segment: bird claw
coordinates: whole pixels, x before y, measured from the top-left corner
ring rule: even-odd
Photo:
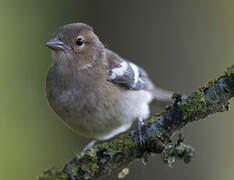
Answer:
[[[96,140],[91,140],[83,149],[81,153],[81,157],[83,157],[84,156],[86,151],[96,143]]]
[[[69,178],[69,180],[75,180],[75,179],[72,174],[71,164],[74,162],[79,160],[79,159],[76,155],[73,159],[65,164],[64,169],[67,169],[68,174]]]
[[[64,169],[67,169],[68,174],[69,178],[69,180],[75,180],[75,179],[72,174],[71,164],[74,162],[76,162],[85,155],[85,151],[86,152],[88,148],[92,147],[96,142],[96,140],[93,140],[89,142],[83,149],[81,153],[81,156],[79,157],[75,156],[73,159],[65,164]]]

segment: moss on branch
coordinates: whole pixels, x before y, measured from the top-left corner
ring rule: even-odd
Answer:
[[[134,130],[129,133],[123,134],[115,138],[110,141],[95,145],[94,147],[88,150],[84,156],[71,162],[72,178],[69,174],[67,169],[59,170],[53,168],[44,172],[39,179],[42,180],[64,180],[71,179],[80,180],[93,179],[110,174],[114,170],[120,168],[140,158],[146,161],[148,157],[154,154],[160,154],[163,161],[168,163],[170,166],[174,163],[175,159],[183,159],[185,163],[190,161],[194,153],[193,148],[188,145],[184,144],[180,137],[178,141],[175,145],[169,144],[174,133],[184,127],[188,123],[204,118],[213,113],[227,111],[229,108],[229,101],[234,95],[234,65],[229,68],[221,75],[216,79],[209,82],[197,90],[187,97],[183,97],[178,94],[174,95],[175,102],[170,106],[164,112],[145,121],[145,125],[141,128],[143,143],[139,143],[139,134],[138,130]]]

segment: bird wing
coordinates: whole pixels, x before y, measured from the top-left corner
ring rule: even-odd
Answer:
[[[146,89],[151,90],[149,89],[154,89],[154,85],[153,84],[148,77],[147,73],[144,70],[133,63],[127,60],[120,58],[115,58],[110,61],[109,75],[109,79],[107,79],[113,83],[128,89],[135,90]]]
[[[156,100],[167,102],[172,102],[172,98],[173,92],[162,89],[155,86],[148,76],[144,69],[127,60],[120,57],[116,54],[106,48],[107,60],[109,63],[108,69],[109,75],[109,81],[124,88],[132,90],[142,90],[142,89],[150,91]]]

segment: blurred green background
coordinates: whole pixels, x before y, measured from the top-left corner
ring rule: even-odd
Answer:
[[[29,180],[36,179],[44,170],[53,166],[61,168],[66,161],[70,160],[72,156],[86,144],[89,140],[80,137],[72,132],[66,127],[49,106],[45,94],[45,83],[46,73],[51,62],[50,50],[44,46],[44,42],[49,39],[58,27],[64,24],[75,22],[84,22],[92,26],[103,42],[111,49],[123,56],[144,67],[158,86],[176,91],[180,91],[188,94],[204,83],[213,78],[234,62],[234,2],[230,0],[210,0],[204,1],[200,0],[194,1],[187,0],[167,1],[158,0],[140,1],[107,0],[99,1],[87,0],[83,1],[79,0],[67,1],[63,0],[22,0],[18,1],[8,0],[2,0],[0,7],[0,97],[0,180]],[[190,125],[183,130],[187,141],[196,148],[196,155],[193,161],[187,165],[181,162],[177,162],[174,168],[170,168],[155,157],[145,166],[138,162],[130,166],[130,173],[125,180],[156,179],[169,180],[173,179],[208,180],[206,179],[218,180],[222,179],[229,180],[234,179],[234,133],[233,129],[234,101],[229,112],[216,114],[207,119]],[[117,179],[117,172],[105,179]]]

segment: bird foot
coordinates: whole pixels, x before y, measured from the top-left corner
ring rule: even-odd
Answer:
[[[72,163],[79,160],[79,159],[76,155],[72,160],[66,163],[64,167],[64,171],[66,168],[69,176],[69,180],[75,180],[75,179],[72,174],[71,165]]]
[[[86,152],[88,148],[92,147],[96,142],[96,140],[93,140],[89,142],[83,149],[81,153],[81,156],[79,157],[76,156],[70,161],[65,164],[64,169],[67,169],[69,177],[69,180],[75,180],[75,179],[72,174],[71,165],[72,163],[76,162],[85,155],[85,151]]]
[[[96,140],[91,140],[83,149],[81,153],[81,157],[83,157],[84,156],[86,151],[93,146],[96,142]]]

